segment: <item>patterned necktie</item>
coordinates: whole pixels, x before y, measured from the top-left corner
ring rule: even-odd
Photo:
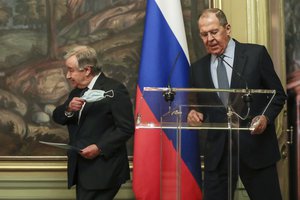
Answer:
[[[220,55],[218,58],[217,75],[219,88],[225,89],[229,89],[229,83],[225,66],[223,60],[225,56],[224,55]],[[228,92],[219,92],[219,96],[225,106],[227,106],[228,102]]]

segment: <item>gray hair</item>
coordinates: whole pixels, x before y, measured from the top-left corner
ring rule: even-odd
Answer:
[[[101,72],[101,67],[98,60],[96,51],[94,48],[87,46],[77,46],[68,50],[64,57],[64,59],[67,59],[75,55],[77,59],[78,63],[78,68],[79,70],[83,70],[86,67],[91,67],[92,74],[99,74],[97,73]]]
[[[205,17],[209,16],[207,15],[213,13],[214,13],[218,19],[221,26],[224,26],[228,24],[228,22],[225,14],[221,9],[217,8],[208,8],[210,9],[205,9],[200,16],[200,18]]]

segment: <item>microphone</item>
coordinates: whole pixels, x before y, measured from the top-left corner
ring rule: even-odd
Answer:
[[[181,53],[181,52],[180,50],[177,54],[171,69],[171,71],[168,78],[168,86],[167,84],[168,90],[164,92],[163,91],[163,96],[166,102],[169,102],[170,107],[171,107],[171,103],[172,103],[174,99],[176,94],[173,90],[171,86],[171,78],[173,74],[176,64]]]
[[[220,55],[217,55],[217,58],[219,58],[231,68],[233,73],[235,73],[245,84],[246,89],[247,93],[242,96],[242,98],[246,104],[249,109],[250,107],[250,105],[252,101],[252,94],[251,94],[249,89],[248,86],[246,79],[237,71],[223,58],[227,56],[223,54]]]

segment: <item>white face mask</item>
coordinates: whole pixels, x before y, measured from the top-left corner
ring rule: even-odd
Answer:
[[[99,101],[107,97],[112,98],[114,97],[114,91],[112,90],[107,91],[101,90],[87,90],[81,98],[85,100],[87,102],[92,102]]]

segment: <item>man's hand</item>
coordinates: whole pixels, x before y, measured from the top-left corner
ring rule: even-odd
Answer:
[[[204,118],[203,114],[194,110],[191,110],[188,115],[187,120],[187,121],[190,126],[195,126],[199,125],[197,126],[201,125],[201,122],[202,124]]]
[[[262,115],[258,116],[256,116],[256,117],[252,119],[251,126],[251,127],[255,129],[251,131],[251,134],[262,134],[266,128],[267,126],[268,120],[266,116]]]
[[[92,144],[90,145],[85,148],[81,150],[80,155],[85,158],[88,159],[93,159],[99,155],[100,153],[100,149],[96,146],[98,145]]]
[[[78,97],[74,97],[70,102],[67,109],[68,112],[72,112],[79,111],[82,107],[85,102],[84,100]]]

